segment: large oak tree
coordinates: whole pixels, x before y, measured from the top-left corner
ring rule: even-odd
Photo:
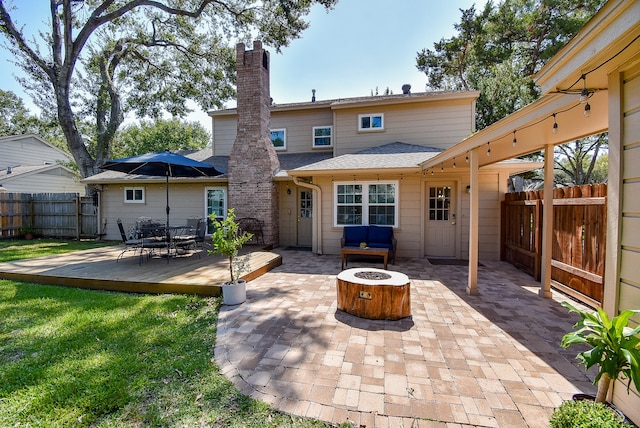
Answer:
[[[24,70],[27,77],[19,81],[43,111],[55,111],[69,148],[83,177],[94,175],[110,156],[110,146],[126,112],[132,112],[138,117],[159,117],[164,111],[180,118],[189,112],[188,100],[192,100],[204,110],[219,106],[235,96],[235,42],[257,38],[278,50],[300,35],[308,25],[305,19],[314,3],[330,9],[338,0],[49,0],[49,26],[38,33],[38,37],[27,38],[21,26],[11,17],[16,8],[39,7],[42,3],[0,1],[0,32],[5,36],[6,46],[14,55],[16,64]],[[94,123],[93,136],[82,132],[82,123],[89,119]],[[95,156],[88,149],[88,138],[95,139]]]

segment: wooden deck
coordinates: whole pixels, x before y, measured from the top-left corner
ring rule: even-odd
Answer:
[[[169,259],[163,258],[144,258],[140,265],[138,257],[126,255],[116,262],[118,256],[122,250],[122,246],[115,246],[75,252],[54,256],[0,263],[0,278],[36,283],[92,289],[144,293],[167,293],[190,294],[205,296],[218,296],[221,292],[220,284],[229,279],[228,259],[218,256],[211,256],[202,251],[200,259],[196,253]],[[249,256],[248,273],[241,277],[249,281],[262,275],[282,263],[281,256],[258,247],[253,248],[245,246],[245,251]]]

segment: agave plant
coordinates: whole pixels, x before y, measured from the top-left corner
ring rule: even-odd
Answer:
[[[626,310],[611,320],[604,310],[599,308],[595,311],[590,312],[579,309],[564,301],[562,305],[570,311],[578,313],[582,319],[574,325],[575,331],[565,334],[562,339],[562,346],[566,348],[575,344],[587,344],[592,348],[579,353],[577,357],[587,370],[593,366],[597,365],[599,370],[593,382],[598,385],[596,402],[605,402],[611,381],[617,379],[621,375],[628,380],[627,387],[627,393],[632,381],[636,389],[640,390],[640,330],[640,325],[634,328],[628,327],[629,319],[640,310]]]

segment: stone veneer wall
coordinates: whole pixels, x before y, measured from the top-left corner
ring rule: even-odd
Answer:
[[[231,151],[228,165],[229,171],[228,191],[229,207],[234,208],[236,217],[256,217],[264,222],[263,234],[265,243],[277,245],[279,240],[278,188],[273,179],[274,175],[279,168],[279,162],[270,137],[270,118],[269,53],[262,48],[262,43],[256,40],[253,44],[253,50],[246,51],[243,43],[237,44],[237,136]]]

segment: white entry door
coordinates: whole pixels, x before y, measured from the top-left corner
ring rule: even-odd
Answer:
[[[297,235],[297,245],[303,247],[308,247],[312,246],[312,226],[313,206],[312,191],[307,189],[299,191],[298,217],[297,222],[298,226]]]
[[[456,219],[454,183],[439,183],[437,184],[428,185],[426,201],[425,255],[435,257],[456,257]]]

